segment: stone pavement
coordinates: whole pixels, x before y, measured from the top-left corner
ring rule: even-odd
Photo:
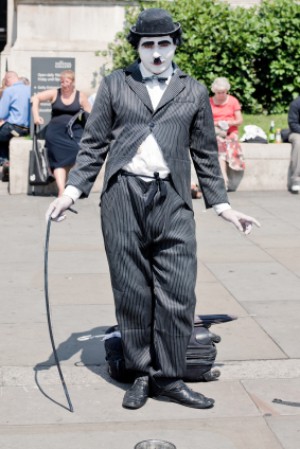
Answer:
[[[45,235],[44,214],[51,198],[7,194],[7,184],[0,183],[1,220],[0,229],[1,324],[0,329],[0,449],[131,449],[141,440],[156,438],[173,442],[177,449],[299,449],[300,445],[300,213],[300,196],[283,191],[271,192],[238,192],[230,194],[233,207],[256,217],[263,225],[246,238],[210,211],[204,212],[203,200],[194,200],[198,239],[197,314],[226,313],[238,315],[237,321],[213,326],[212,330],[223,338],[218,347],[217,365],[222,372],[219,381],[193,384],[194,389],[216,399],[215,408],[208,410],[194,410],[170,403],[163,403],[151,399],[138,411],[123,410],[121,404],[126,385],[113,383],[106,373],[103,343],[98,336],[115,323],[114,308],[102,238],[99,229],[98,193],[77,203],[78,215],[69,214],[65,223],[51,225],[49,261],[49,290],[56,345],[75,412],[70,414],[53,359],[47,326],[43,287],[43,251]],[[90,335],[84,342],[78,338]]]

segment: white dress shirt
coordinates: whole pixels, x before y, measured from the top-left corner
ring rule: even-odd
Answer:
[[[149,176],[154,176],[154,172],[158,172],[161,178],[165,178],[170,172],[161,150],[152,132],[142,143],[138,149],[137,152],[131,161],[122,168],[125,170],[135,174]],[[154,111],[156,109],[170,81],[173,74],[173,68],[171,65],[166,71],[159,74],[159,77],[167,78],[167,81],[162,83],[155,79],[146,82],[145,85],[149,94]],[[141,62],[139,66],[143,78],[150,77],[154,75],[146,69]],[[152,181],[148,178],[142,178],[146,181]]]

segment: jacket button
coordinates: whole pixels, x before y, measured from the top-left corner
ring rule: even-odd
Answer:
[[[150,122],[149,125],[150,128],[154,128],[155,124],[154,122]]]

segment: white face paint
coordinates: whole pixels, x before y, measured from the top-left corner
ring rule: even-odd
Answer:
[[[172,38],[169,36],[158,36],[156,37],[142,37],[139,44],[138,51],[141,60],[143,64],[147,70],[154,74],[159,74],[163,72],[169,68],[172,62],[175,53],[176,47],[173,42]]]

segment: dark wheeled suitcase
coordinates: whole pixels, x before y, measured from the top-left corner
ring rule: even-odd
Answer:
[[[183,380],[190,382],[197,381],[207,381],[216,380],[220,375],[220,370],[212,369],[216,358],[217,352],[215,344],[220,342],[221,338],[209,330],[210,325],[230,321],[237,318],[232,316],[222,314],[220,315],[197,315],[195,318],[193,331],[187,348],[186,357],[186,371]],[[108,372],[111,377],[117,381],[126,383],[134,380],[135,376],[135,372],[126,369],[124,357],[121,337],[118,326],[109,327],[105,333],[104,343],[105,347]]]
[[[219,370],[212,370],[217,354],[217,349],[215,344],[221,341],[220,337],[210,332],[210,330],[203,326],[194,326],[193,332],[188,345],[186,353],[186,371],[184,377],[184,381],[204,381],[216,379],[220,374]]]

